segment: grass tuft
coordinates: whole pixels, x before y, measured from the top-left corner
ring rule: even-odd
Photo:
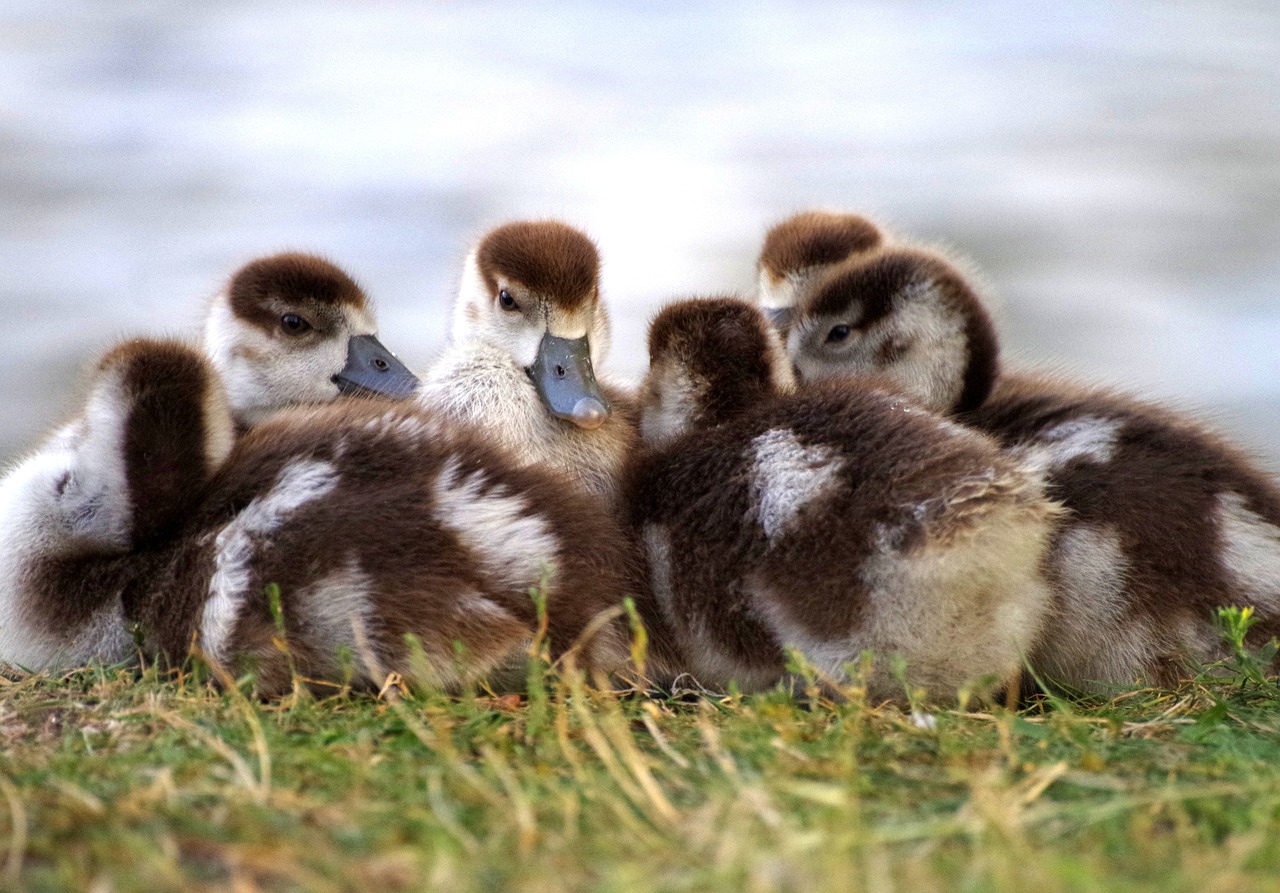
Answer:
[[[753,890],[1193,891],[1275,889],[1280,870],[1280,692],[1265,670],[1272,646],[1247,647],[1248,615],[1240,611],[1221,620],[1232,655],[1173,690],[1140,689],[1089,700],[1046,699],[1026,709],[936,709],[916,700],[905,709],[867,702],[865,659],[850,668],[852,682],[835,683],[792,654],[789,685],[755,696],[684,691],[668,696],[602,690],[579,671],[573,652],[553,665],[543,638],[531,644],[526,694],[497,696],[481,688],[450,697],[389,678],[377,696],[349,692],[259,702],[248,680],[214,682],[223,670],[193,662],[178,670],[97,666],[58,677],[24,674],[0,681],[0,882],[6,889],[215,890]]]

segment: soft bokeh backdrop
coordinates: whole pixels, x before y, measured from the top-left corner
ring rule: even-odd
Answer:
[[[817,204],[876,213],[900,232],[951,246],[977,263],[997,299],[1008,354],[1195,408],[1280,467],[1280,6],[1270,2],[944,2],[640,3],[354,2],[306,3],[5,0],[0,18],[0,460],[27,446],[74,405],[81,371],[110,340],[132,333],[195,333],[206,299],[241,262],[284,248],[318,251],[349,268],[377,300],[384,341],[418,368],[441,346],[461,260],[471,240],[508,217],[561,216],[598,239],[616,328],[611,370],[631,377],[643,370],[643,327],[659,303],[673,295],[751,289],[755,253],[765,228],[790,212]]]

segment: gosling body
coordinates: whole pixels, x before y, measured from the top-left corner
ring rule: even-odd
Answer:
[[[1054,612],[1050,628],[1032,661],[1041,678],[1072,691],[1109,691],[1138,682],[1170,686],[1199,667],[1228,656],[1213,619],[1217,607],[1253,606],[1258,621],[1248,641],[1262,644],[1280,631],[1280,493],[1269,476],[1242,452],[1189,416],[1105,388],[1091,387],[1059,376],[1004,372],[998,364],[998,337],[976,288],[953,262],[935,252],[899,244],[836,264],[798,305],[787,348],[801,377],[808,382],[846,380],[854,387],[862,375],[888,381],[920,404],[998,439],[1008,457],[1044,472],[1049,494],[1068,509],[1054,537],[1047,571],[1054,586]]]
[[[194,644],[206,657],[235,670],[254,670],[264,695],[287,690],[295,673],[318,684],[378,685],[391,670],[449,689],[470,678],[492,678],[520,661],[540,625],[531,589],[546,593],[549,645],[556,656],[578,644],[581,664],[613,671],[626,660],[625,635],[609,612],[628,593],[628,545],[608,514],[537,470],[517,468],[475,437],[406,404],[362,400],[281,413],[232,442],[232,423],[216,377],[200,355],[179,345],[139,341],[106,357],[84,415],[0,481],[6,587],[0,597],[6,621],[0,660],[32,669],[57,670],[94,660],[125,660],[139,640],[147,654],[180,662]],[[149,414],[138,412],[137,381],[149,401]],[[155,356],[167,357],[166,375],[155,375]],[[182,458],[156,465],[156,450]],[[269,589],[278,590],[280,615],[273,613]]]
[[[886,386],[823,387],[790,393],[790,371],[779,343],[758,312],[740,301],[719,299],[671,305],[660,314],[650,330],[651,368],[642,394],[644,445],[628,477],[631,520],[646,544],[655,602],[675,634],[690,672],[706,685],[762,689],[786,677],[785,648],[795,648],[834,681],[847,679],[845,668],[867,650],[876,655],[868,690],[874,698],[902,699],[907,694],[891,670],[896,656],[905,660],[908,683],[925,687],[934,700],[947,700],[979,676],[1005,682],[1037,643],[1051,600],[1040,569],[1058,511],[1037,475],[1005,458],[987,438],[924,411]]]

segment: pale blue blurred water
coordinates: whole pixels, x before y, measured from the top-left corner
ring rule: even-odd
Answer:
[[[951,247],[973,260],[997,296],[1008,353],[1201,410],[1280,467],[1280,35],[1280,8],[1271,3],[685,3],[681,4],[469,3],[6,2],[0,17],[0,458],[24,448],[73,406],[79,373],[111,339],[140,332],[194,333],[206,299],[242,261],[286,247],[318,251],[349,267],[377,300],[385,340],[412,365],[424,366],[441,342],[465,246],[494,223],[516,216],[562,216],[599,240],[616,331],[611,368],[629,376],[642,370],[644,323],[667,297],[750,288],[755,251],[765,227],[791,212],[814,204],[875,212],[900,231]]]

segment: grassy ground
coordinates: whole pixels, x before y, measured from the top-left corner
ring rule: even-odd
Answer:
[[[25,677],[0,686],[0,884],[3,889],[125,891],[228,889],[405,890],[989,890],[1030,891],[1085,890],[1234,891],[1280,889],[1280,690],[1245,660],[1173,692],[1139,691],[1092,703],[1047,703],[1022,711],[938,711],[927,717],[868,704],[851,685],[843,702],[780,692],[750,697],[687,694],[673,699],[599,692],[569,673],[533,671],[527,697],[444,696],[389,689],[381,695],[298,696],[264,705],[236,688],[218,691],[198,675],[95,668],[61,678]]]

